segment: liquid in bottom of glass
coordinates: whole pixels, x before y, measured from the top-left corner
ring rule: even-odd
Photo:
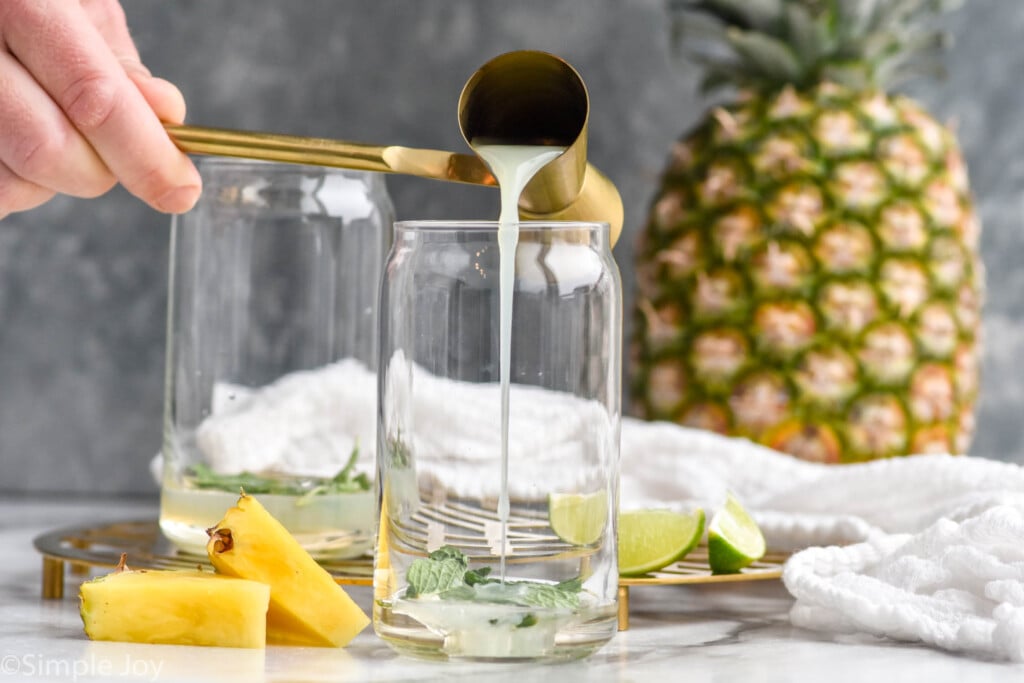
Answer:
[[[616,626],[616,608],[614,604],[601,604],[592,596],[584,594],[584,603],[574,609],[527,607],[496,602],[405,600],[400,598],[375,606],[375,617],[380,625],[377,633],[401,653],[416,657],[441,659],[558,661],[585,658],[605,644],[613,636]]]
[[[306,493],[294,494],[256,493],[260,503],[291,532],[296,539],[310,554],[319,559],[341,559],[362,556],[373,549],[375,494],[371,490],[336,493],[317,493],[315,481],[306,479],[289,484],[305,487]],[[183,551],[205,556],[208,537],[206,530],[219,522],[227,510],[235,505],[240,494],[236,491],[197,489],[186,480],[182,486],[165,486],[161,493],[160,526],[165,536]]]
[[[584,658],[605,644],[617,630],[617,605],[614,599],[602,598],[617,581],[615,573],[600,569],[611,566],[600,556],[608,551],[598,544],[588,547],[561,546],[545,532],[546,506],[517,506],[513,501],[509,525],[535,537],[546,546],[507,555],[504,582],[499,575],[500,557],[493,554],[469,555],[480,550],[475,544],[460,546],[445,545],[432,554],[408,545],[418,533],[382,514],[376,566],[374,616],[378,635],[404,655],[441,659],[558,661]],[[464,555],[466,576],[479,574],[479,583],[464,579],[448,589],[417,594],[408,578],[415,562],[439,562],[431,558]],[[449,504],[452,514],[487,517],[484,526],[496,532],[499,523],[496,511],[472,510],[456,502]],[[410,585],[396,590],[399,575]],[[458,529],[451,529],[447,535],[457,537]],[[548,578],[554,575],[566,577],[559,581]],[[514,538],[510,542],[514,545],[524,541]]]

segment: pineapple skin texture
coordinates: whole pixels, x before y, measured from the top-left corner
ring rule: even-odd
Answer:
[[[972,203],[964,164],[954,136],[909,99],[873,92],[857,92],[826,83],[802,94],[789,87],[766,99],[751,98],[717,110],[676,146],[637,246],[637,304],[630,359],[632,411],[639,416],[744,437],[813,462],[854,462],[914,453],[965,453],[974,431],[974,405],[978,394],[983,267],[977,252],[980,228]]]
[[[128,571],[111,574],[83,583],[80,589],[80,611],[86,634],[91,640],[246,648],[264,648],[266,640],[266,616],[270,594],[269,587],[260,583],[198,571]]]
[[[209,532],[211,536],[207,549],[210,560],[217,571],[223,574],[257,581],[270,586],[270,602],[266,620],[266,641],[271,644],[325,647],[344,647],[370,623],[368,617],[323,568],[309,555],[286,529],[253,497],[243,494],[235,507],[229,509],[222,520]],[[230,536],[229,543],[223,540],[226,534]]]

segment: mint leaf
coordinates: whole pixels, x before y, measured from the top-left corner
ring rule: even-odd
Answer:
[[[296,506],[302,506],[308,504],[314,496],[332,493],[349,493],[369,490],[371,485],[365,473],[353,477],[352,473],[358,459],[359,451],[358,443],[356,443],[345,465],[336,475],[326,482],[315,487],[304,494],[296,502]]]
[[[465,570],[468,566],[470,558],[453,546],[445,545],[434,551],[429,554],[429,560],[440,561],[451,559],[459,561]]]
[[[537,583],[530,581],[508,582],[503,584],[497,579],[490,577],[491,567],[468,570],[469,558],[457,548],[450,546],[443,546],[426,557],[415,560],[406,572],[406,599],[427,595],[437,595],[440,599],[516,605],[528,607],[574,609],[580,606],[581,579],[577,578],[554,584]],[[537,615],[527,614],[518,627],[528,627],[537,623]]]
[[[204,463],[196,463],[191,469],[192,484],[197,488],[221,490],[236,493],[241,489],[250,494],[267,494],[299,496],[295,506],[302,506],[308,504],[314,496],[336,493],[346,493],[368,491],[372,485],[367,475],[363,473],[353,476],[353,472],[359,453],[358,444],[353,450],[343,468],[335,475],[329,479],[314,480],[314,482],[298,481],[287,477],[262,475],[246,471],[235,474],[218,474]]]
[[[406,578],[408,584],[407,597],[414,597],[423,595],[436,594],[448,591],[453,588],[464,585],[463,576],[465,569],[464,565],[455,560],[448,560],[436,561],[424,559],[414,561],[407,572]]]
[[[517,624],[516,628],[524,628],[532,626],[537,624],[538,620],[536,616],[531,613],[527,613],[522,619],[519,624]]]
[[[279,479],[257,475],[246,471],[236,474],[218,474],[204,463],[196,463],[192,469],[193,485],[200,489],[216,489],[229,491],[235,493],[242,489],[251,494],[266,494],[279,493],[288,488],[287,483]]]
[[[412,456],[409,447],[401,439],[401,435],[396,437],[389,437],[386,442],[386,447],[385,451],[390,460],[391,467],[395,469],[408,469],[412,460]]]
[[[578,608],[580,604],[580,599],[578,594],[582,587],[582,583],[578,578],[555,585],[530,583],[526,584],[526,591],[521,600],[525,605],[548,608]]]
[[[579,608],[579,596],[574,593],[567,593],[559,590],[553,586],[540,584],[530,587],[522,599],[524,605],[546,608]]]
[[[469,586],[474,586],[479,584],[496,583],[499,579],[489,578],[491,567],[484,567],[479,569],[467,571],[464,577],[465,583]]]
[[[468,564],[468,557],[456,548],[449,546],[444,546],[430,554],[428,558],[418,559],[411,564],[406,574],[407,588],[406,597],[445,593],[454,589],[465,585],[464,577]]]
[[[476,597],[476,592],[474,588],[467,585],[460,585],[439,593],[438,597],[445,600],[473,601]]]

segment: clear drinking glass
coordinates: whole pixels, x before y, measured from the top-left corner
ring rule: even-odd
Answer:
[[[376,397],[377,297],[381,270],[389,242],[394,213],[381,176],[376,174],[204,156],[198,163],[205,185],[198,206],[172,223],[162,488],[160,522],[164,534],[182,550],[205,554],[206,532],[237,499],[240,487],[254,495],[313,553],[322,557],[351,557],[372,550],[375,515],[373,484]]]
[[[512,308],[507,475],[503,475],[498,223],[492,222],[399,222],[381,287],[381,362],[378,374],[378,485],[380,512],[374,579],[376,632],[401,653],[437,658],[558,660],[587,656],[616,632],[617,568],[615,513],[617,509],[620,412],[621,291],[619,275],[611,254],[606,223],[523,222],[513,260],[515,276]],[[507,515],[502,514],[503,487],[507,493]]]

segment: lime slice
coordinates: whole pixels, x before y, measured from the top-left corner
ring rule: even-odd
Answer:
[[[621,512],[618,519],[618,563],[620,576],[637,576],[658,570],[680,559],[696,546],[702,536],[705,519],[704,511],[700,508],[688,513],[679,513],[664,509],[646,509]]]
[[[607,516],[608,500],[606,492],[600,491],[592,493],[549,494],[549,522],[553,531],[561,540],[574,545],[588,545],[598,542],[605,529]]]
[[[710,567],[714,573],[735,573],[764,556],[767,548],[761,530],[735,497],[729,492],[724,506],[712,517],[708,532],[708,550]]]

